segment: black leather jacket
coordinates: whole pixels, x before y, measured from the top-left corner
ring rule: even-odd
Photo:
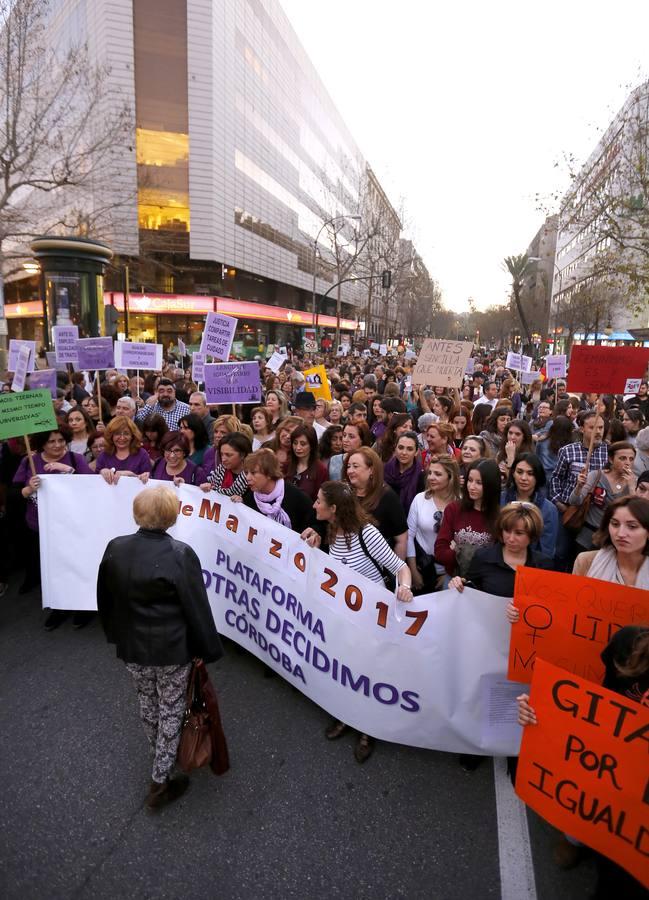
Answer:
[[[187,664],[196,656],[209,663],[221,657],[222,647],[214,622],[203,581],[199,559],[191,547],[173,538],[163,531],[140,529],[137,533],[115,538],[109,542],[99,569],[97,589],[98,610],[108,641],[116,644],[117,656],[126,662],[149,666],[166,666]]]

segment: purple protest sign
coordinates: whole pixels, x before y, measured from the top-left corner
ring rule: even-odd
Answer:
[[[117,367],[127,369],[161,370],[163,350],[162,344],[152,344],[144,342],[117,341],[115,345],[115,362]]]
[[[23,344],[18,351],[14,372],[14,376],[11,387],[12,392],[23,392],[30,359],[33,359],[33,353],[29,347]]]
[[[200,348],[201,353],[224,361],[228,360],[238,320],[229,316],[208,311]]]
[[[56,399],[57,393],[57,375],[55,369],[46,369],[42,370],[37,370],[32,373],[29,378],[29,390],[43,389],[49,389],[53,399]]]
[[[11,339],[9,343],[8,371],[15,372],[20,350],[23,346],[28,348],[30,352],[27,362],[26,372],[31,372],[35,369],[36,341],[27,340]]]
[[[78,362],[77,365],[79,369],[103,369],[114,368],[115,364],[114,355],[113,342],[111,337],[102,337],[98,338],[82,338],[77,341]]]
[[[55,347],[56,361],[59,363],[70,363],[74,365],[78,365],[78,353],[77,349],[78,333],[78,327],[74,325],[57,325],[52,327],[52,334]]]
[[[548,356],[546,359],[546,371],[548,379],[565,378],[566,376],[566,365],[567,359],[565,354],[560,355]]]
[[[234,363],[206,364],[204,368],[205,394],[208,404],[237,403],[245,404],[261,402],[261,390],[260,373],[258,363],[254,362]]]
[[[58,371],[66,372],[68,371],[66,363],[57,362],[56,357],[56,353],[53,351],[47,351],[46,354],[47,363],[48,367],[54,368]]]
[[[204,382],[204,368],[206,360],[205,354],[194,352],[192,355],[192,377],[195,383]]]

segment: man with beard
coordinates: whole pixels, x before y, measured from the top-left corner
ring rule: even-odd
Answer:
[[[138,413],[135,419],[136,423],[142,422],[151,415],[158,414],[164,419],[170,432],[178,430],[178,422],[192,412],[188,404],[176,399],[176,392],[174,384],[169,378],[160,378],[156,393],[156,402],[151,406],[150,399]]]

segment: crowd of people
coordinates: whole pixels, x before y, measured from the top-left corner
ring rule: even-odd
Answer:
[[[649,385],[643,380],[636,394],[623,396],[569,393],[564,380],[547,380],[539,368],[537,380],[523,386],[497,355],[476,352],[473,371],[458,389],[412,385],[414,360],[396,356],[292,357],[276,375],[260,365],[264,400],[256,406],[210,407],[188,369],[166,362],[163,371],[130,378],[116,371],[102,371],[100,392],[89,374],[76,373],[70,383],[63,375],[54,404],[57,428],[31,437],[35,475],[30,468],[24,439],[15,437],[1,444],[0,483],[5,545],[14,549],[5,559],[0,581],[6,583],[10,565],[25,569],[21,592],[33,590],[40,580],[37,503],[42,474],[96,474],[113,486],[123,477],[196,485],[201,491],[221,493],[300,533],[307,540],[374,580],[394,587],[401,602],[448,587],[461,591],[468,585],[512,601],[516,568],[523,565],[569,572],[649,590]],[[327,368],[331,399],[317,398],[305,388],[304,368],[321,363]],[[372,737],[360,734],[354,753],[362,763],[372,754]],[[48,631],[57,628],[68,614],[53,610],[44,621]],[[332,740],[345,733],[346,723],[332,722],[325,735]],[[73,626],[83,628],[91,614],[75,613]],[[510,601],[502,610],[512,622],[517,612]],[[475,766],[473,758],[462,758],[466,769]]]

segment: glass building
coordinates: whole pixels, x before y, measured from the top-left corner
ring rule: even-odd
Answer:
[[[240,328],[237,339],[252,349],[271,343],[301,345],[304,329],[314,326],[312,298],[314,275],[320,328],[332,335],[338,317],[342,332],[360,335],[367,313],[384,315],[365,284],[343,284],[337,305],[336,292],[325,298],[326,291],[346,274],[345,261],[353,256],[365,222],[356,220],[372,202],[398,237],[400,222],[332,102],[277,0],[52,0],[53,39],[68,40],[83,34],[94,62],[108,66],[108,97],[129,101],[135,114],[132,146],[116,154],[111,190],[120,205],[109,232],[98,235],[109,242],[118,256],[105,275],[105,302],[118,307],[118,332],[126,331],[124,266],[129,266],[128,337],[174,344],[179,335],[191,344],[198,340],[206,310],[214,309],[238,315]],[[12,336],[38,337],[39,305],[35,278],[8,285],[7,308]],[[329,219],[335,219],[336,247],[343,263],[334,264]],[[88,203],[98,205],[107,198],[89,196]]]

